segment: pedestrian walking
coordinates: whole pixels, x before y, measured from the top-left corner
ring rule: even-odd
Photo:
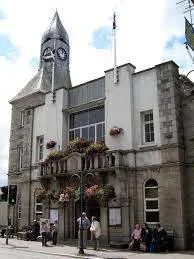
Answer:
[[[41,224],[40,229],[40,233],[42,237],[42,246],[47,246],[48,237],[49,229],[49,228],[46,222],[43,221]]]
[[[52,241],[53,245],[55,245],[56,247],[57,243],[57,237],[58,227],[58,223],[56,220],[53,226],[52,233]]]
[[[100,250],[100,246],[101,230],[100,223],[98,222],[96,217],[94,216],[92,216],[92,221],[90,229],[91,233],[91,240],[94,240],[95,243],[94,248],[96,250]]]
[[[89,219],[88,219],[86,214],[84,211],[81,216],[81,217],[78,218],[77,221],[79,227],[78,236],[78,247],[80,247],[80,231],[82,227],[83,230],[83,248],[86,249],[87,243],[87,231],[91,224]]]

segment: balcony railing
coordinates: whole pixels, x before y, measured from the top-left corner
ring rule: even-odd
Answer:
[[[110,151],[106,151],[108,152],[93,155],[92,157],[86,156],[76,153],[72,153],[67,157],[54,161],[46,161],[39,164],[39,177],[49,176],[64,175],[62,174],[83,171],[88,171],[86,170],[93,171],[103,171],[110,170],[114,168],[122,165],[122,155],[120,152]]]

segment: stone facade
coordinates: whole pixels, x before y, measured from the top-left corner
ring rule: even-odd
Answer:
[[[88,199],[84,200],[84,208],[90,217],[94,214],[100,218],[104,242],[119,241],[127,241],[135,224],[144,222],[146,218],[145,203],[145,185],[147,180],[154,179],[158,185],[159,222],[167,229],[176,231],[175,245],[178,249],[194,248],[193,221],[194,180],[193,173],[194,153],[193,120],[192,111],[194,110],[193,83],[183,76],[184,84],[180,78],[177,65],[172,61],[160,64],[152,68],[135,73],[135,67],[129,63],[119,67],[118,72],[119,82],[113,85],[113,69],[106,71],[105,76],[72,88],[70,83],[69,64],[68,59],[66,63],[61,64],[56,74],[58,82],[56,89],[56,101],[52,103],[51,82],[49,87],[45,88],[46,83],[43,79],[39,81],[39,85],[35,87],[36,81],[30,82],[24,90],[11,101],[12,109],[8,179],[10,184],[18,184],[18,197],[16,205],[10,207],[9,216],[16,227],[20,227],[31,224],[36,215],[36,198],[37,190],[47,188],[60,190],[64,184],[68,184],[72,175],[91,174],[102,184],[111,184],[114,188],[117,197],[109,201],[106,206],[98,205]],[[58,161],[48,163],[44,161],[49,152],[44,146],[49,139],[56,140],[57,148],[66,148],[68,144],[70,115],[101,106],[105,106],[105,141],[109,150],[92,158],[87,158],[82,154],[74,153]],[[49,219],[51,209],[56,209],[58,213],[59,229],[59,238],[61,242],[65,239],[77,237],[77,230],[76,219],[80,214],[80,203],[72,200],[63,203],[55,202],[50,199],[44,199],[41,217]],[[151,143],[145,143],[142,139],[142,113],[153,110],[153,117],[155,140]],[[41,56],[40,69],[47,69],[51,64],[45,62],[42,58],[45,48],[53,44],[54,37],[46,41],[45,34],[41,46]],[[121,221],[119,225],[110,225],[110,208],[120,208],[121,214]],[[36,141],[38,136],[44,136],[43,162],[37,161],[36,156],[37,150]],[[110,136],[109,129],[116,126],[123,128],[122,134],[116,136]],[[59,37],[56,47],[65,47],[69,57],[69,47],[63,46],[64,44]],[[19,149],[23,147],[22,164],[21,168],[19,153]],[[191,89],[186,96],[183,85]],[[62,29],[64,40],[69,37]],[[21,126],[21,113],[24,113],[24,120]],[[18,218],[19,206],[21,210],[21,217]],[[64,74],[68,82],[63,80]],[[57,62],[62,62],[58,58]]]

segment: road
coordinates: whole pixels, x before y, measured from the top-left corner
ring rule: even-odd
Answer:
[[[27,250],[25,251],[18,250],[14,248],[1,248],[0,246],[0,258],[5,259],[63,259],[61,258],[69,259],[69,257],[53,255],[50,255],[37,252],[31,252]]]

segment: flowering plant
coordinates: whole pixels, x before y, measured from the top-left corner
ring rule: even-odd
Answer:
[[[100,188],[99,187],[96,183],[95,185],[94,185],[90,187],[85,189],[85,192],[86,196],[91,197],[93,197],[97,195],[99,191]]]
[[[108,151],[108,149],[105,143],[103,142],[105,141],[98,141],[100,142],[93,143],[88,146],[85,152],[87,156],[88,155],[92,155],[98,153],[105,152],[107,149]]]
[[[55,147],[56,143],[55,141],[51,140],[48,142],[47,141],[46,148],[47,149],[49,149]]]
[[[41,201],[48,199],[48,198],[54,201],[58,200],[58,195],[55,190],[49,190],[41,189],[38,191],[37,198],[38,199]]]
[[[76,138],[75,140],[71,141],[66,151],[67,156],[69,153],[76,152],[84,153],[86,148],[88,147],[90,143],[89,141],[82,138]]]
[[[111,136],[115,135],[119,135],[122,131],[123,133],[123,129],[122,128],[114,127],[110,129],[109,133]]]
[[[58,160],[63,157],[64,157],[64,156],[63,152],[59,151],[55,151],[57,150],[50,152],[48,155],[46,160]]]
[[[92,198],[98,201],[98,202],[101,206],[105,206],[108,201],[109,200],[117,196],[115,194],[114,188],[113,186],[108,184],[101,187],[98,185],[96,184],[90,187],[85,189],[85,193],[87,197],[92,199]]]
[[[66,187],[65,188],[61,194],[59,196],[59,201],[69,201],[70,198],[73,198],[75,200],[79,200],[80,194],[80,187],[78,187],[75,185],[71,185]]]

